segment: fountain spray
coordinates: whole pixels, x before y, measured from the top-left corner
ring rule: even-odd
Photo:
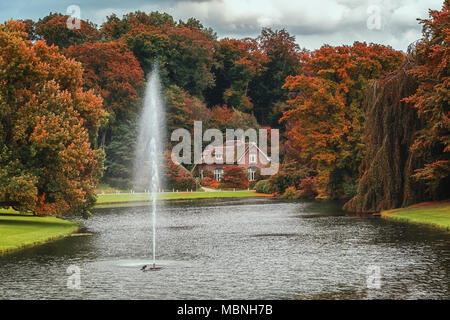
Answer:
[[[148,80],[145,95],[143,111],[140,121],[136,155],[135,170],[135,187],[150,191],[151,197],[152,231],[152,269],[156,271],[156,220],[158,204],[157,198],[159,190],[161,189],[161,180],[163,167],[162,164],[162,157],[164,153],[165,125],[165,114],[163,108],[163,100],[161,94],[158,63],[156,60],[152,72]]]

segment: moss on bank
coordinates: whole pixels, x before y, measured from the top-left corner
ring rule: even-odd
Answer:
[[[430,225],[442,229],[450,230],[450,201],[444,201],[442,202],[427,202],[413,205],[409,207],[389,210],[381,212],[382,217],[389,219],[408,222]]]

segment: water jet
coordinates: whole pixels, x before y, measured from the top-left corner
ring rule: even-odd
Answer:
[[[151,194],[151,200],[152,232],[152,252],[153,270],[157,270],[156,263],[156,219],[158,207],[157,194],[162,188],[161,178],[163,175],[162,157],[164,153],[165,129],[165,114],[163,108],[163,100],[161,94],[158,63],[156,60],[153,69],[147,83],[142,114],[140,119],[135,162],[134,190],[144,190]]]

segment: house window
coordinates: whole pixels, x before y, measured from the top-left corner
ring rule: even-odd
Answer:
[[[216,153],[215,155],[215,159],[219,161],[222,161],[223,157],[223,154],[221,153]]]
[[[255,180],[256,170],[255,168],[249,168],[248,171],[248,177],[249,181],[253,181]]]
[[[217,168],[215,169],[214,170],[214,176],[215,180],[220,181],[222,178],[223,173],[223,169],[221,168]]]
[[[256,163],[257,161],[257,157],[256,153],[252,153],[249,155],[249,159],[250,163]]]

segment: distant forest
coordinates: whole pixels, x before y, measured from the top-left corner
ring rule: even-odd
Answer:
[[[100,181],[116,188],[126,189],[132,187],[134,151],[146,80],[155,62],[159,64],[166,106],[168,136],[177,127],[192,130],[194,120],[202,120],[204,128],[280,128],[281,169],[271,178],[259,176],[253,187],[262,192],[271,193],[287,199],[308,198],[347,200],[345,208],[351,211],[370,212],[406,205],[420,201],[448,198],[450,165],[449,54],[450,30],[449,1],[445,0],[442,10],[429,12],[429,19],[421,20],[424,36],[412,45],[406,53],[380,44],[356,42],[352,45],[334,46],[325,45],[314,51],[304,50],[287,31],[263,28],[258,38],[218,39],[215,32],[194,18],[179,22],[167,13],[137,11],[118,17],[112,14],[101,27],[83,20],[79,29],[68,29],[66,15],[52,13],[38,21],[8,21],[0,26],[0,206],[10,206],[40,214],[88,213],[95,201],[95,189]],[[188,172],[168,163],[169,184],[193,184]]]

